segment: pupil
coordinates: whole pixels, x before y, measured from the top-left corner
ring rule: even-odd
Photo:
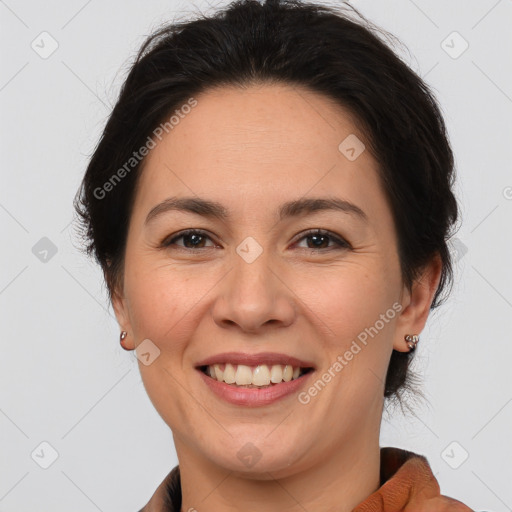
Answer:
[[[320,247],[322,244],[322,242],[318,243],[315,243],[319,241],[319,239],[324,239],[328,238],[324,235],[310,235],[310,237],[312,240],[316,240],[316,242],[313,242],[316,247]]]
[[[200,243],[200,239],[202,238],[202,235],[194,234],[190,234],[185,237],[185,239],[191,240],[196,240],[191,242],[193,247],[197,247]]]

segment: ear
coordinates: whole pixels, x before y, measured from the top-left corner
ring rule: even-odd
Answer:
[[[128,307],[127,300],[124,296],[122,291],[116,288],[112,294],[112,305],[121,331],[126,331],[128,334],[123,344],[129,349],[134,349],[135,345],[133,336],[133,332],[128,312]]]
[[[394,343],[393,348],[398,351],[408,353],[409,349],[403,337],[407,334],[414,334],[419,335],[424,328],[429,314],[432,301],[440,281],[442,269],[442,261],[438,252],[424,268],[420,276],[413,284],[411,292],[404,288],[404,295],[405,299],[402,302],[403,309],[396,323],[396,332],[397,336]]]

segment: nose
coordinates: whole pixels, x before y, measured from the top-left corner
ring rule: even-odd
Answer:
[[[257,333],[273,327],[285,327],[290,325],[294,322],[297,310],[296,303],[296,298],[290,288],[290,284],[286,283],[278,269],[263,252],[256,260],[249,263],[235,254],[234,264],[231,270],[222,281],[218,289],[218,296],[213,306],[212,313],[214,321],[222,328],[235,328],[250,333]]]

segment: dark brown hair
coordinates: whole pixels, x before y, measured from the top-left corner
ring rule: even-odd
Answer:
[[[376,28],[350,6],[335,8],[294,0],[238,0],[210,16],[199,15],[196,19],[167,24],[146,39],[129,71],[117,101],[91,158],[75,201],[87,252],[94,255],[102,268],[111,298],[122,282],[123,264],[128,226],[138,178],[142,171],[144,160],[137,162],[113,184],[112,178],[146,142],[156,128],[192,97],[212,88],[226,85],[244,87],[253,83],[281,83],[302,86],[335,101],[353,115],[366,138],[365,143],[380,165],[380,179],[393,214],[398,236],[398,249],[403,281],[410,288],[426,264],[438,253],[443,265],[441,280],[430,308],[435,309],[443,300],[441,294],[453,280],[450,252],[447,243],[458,216],[458,207],[452,189],[455,178],[453,157],[442,116],[434,96],[422,79],[405,64],[384,41],[393,37]],[[393,351],[386,378],[384,397],[401,399],[403,390],[414,391],[409,367],[413,353]],[[108,194],[103,194],[109,181]]]

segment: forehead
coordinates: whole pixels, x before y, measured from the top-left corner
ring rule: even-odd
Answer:
[[[359,153],[364,146],[365,136],[359,130],[350,114],[330,99],[306,89],[282,84],[248,86],[244,88],[224,87],[210,90],[196,97],[197,105],[166,133],[146,157],[137,195],[136,203],[146,210],[169,196],[194,195],[211,199],[225,204],[231,209],[241,211],[260,210],[262,205],[279,204],[287,200],[307,196],[335,195],[355,202],[370,215],[372,211],[378,216],[385,207],[383,194],[378,180],[377,163],[367,149],[355,159],[347,157],[345,140]]]

